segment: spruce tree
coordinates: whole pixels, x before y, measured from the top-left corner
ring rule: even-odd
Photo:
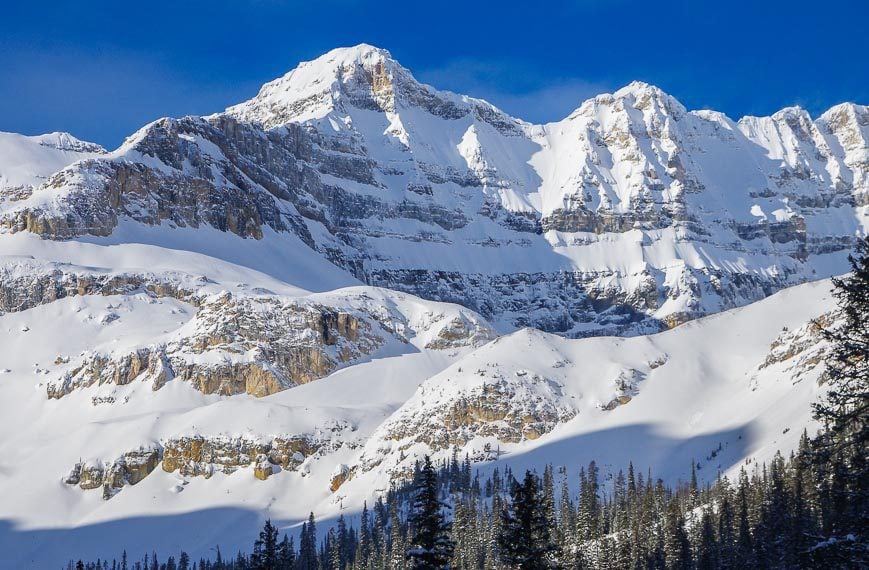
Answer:
[[[387,554],[387,536],[386,523],[388,516],[385,504],[383,503],[382,498],[378,498],[375,504],[374,511],[374,519],[372,527],[372,539],[374,550],[372,556],[371,566],[382,570],[386,564]]]
[[[839,540],[827,541],[827,548],[849,551],[836,553],[831,550],[829,554],[833,559],[858,557],[853,561],[869,564],[865,532],[869,525],[869,467],[867,463],[869,432],[869,236],[859,242],[856,254],[848,257],[853,271],[842,279],[833,279],[834,289],[833,293],[838,303],[839,322],[822,330],[822,334],[832,345],[826,360],[826,376],[829,386],[826,396],[814,406],[814,417],[822,422],[824,428],[814,443],[814,462],[825,465],[824,479],[820,482],[826,498],[824,528],[826,535]]]
[[[368,568],[372,549],[372,540],[370,520],[370,516],[366,500],[363,504],[363,508],[361,516],[358,541],[355,554],[355,567],[361,569]]]
[[[253,570],[279,570],[278,561],[278,551],[277,530],[272,524],[269,518],[267,519],[254,545],[253,553],[251,557],[251,565]]]
[[[327,533],[325,544],[326,563],[325,568],[329,570],[342,570],[342,560],[341,545],[336,533],[335,529],[330,528]]]
[[[689,570],[692,566],[692,557],[690,544],[685,529],[685,521],[676,499],[672,499],[668,505],[664,522],[664,554],[667,568],[674,570]]]
[[[390,555],[387,567],[390,570],[404,570],[406,566],[405,561],[405,545],[404,536],[402,532],[402,522],[399,515],[397,502],[393,500],[389,505],[391,526],[390,533]]]
[[[281,570],[293,570],[295,563],[295,552],[292,538],[290,538],[285,534],[282,540],[278,545],[277,549],[278,567]]]
[[[296,564],[297,570],[318,570],[319,566],[319,559],[317,551],[316,538],[316,525],[313,513],[310,513],[308,522],[303,524],[300,537],[300,546],[299,555]]]
[[[443,513],[444,508],[449,508],[439,500],[437,477],[429,456],[425,456],[423,464],[416,477],[414,498],[409,520],[412,533],[409,547],[405,553],[412,569],[431,570],[447,568],[452,557],[454,545],[449,536],[450,526]]]
[[[526,471],[522,484],[514,480],[511,489],[511,499],[509,507],[502,510],[502,519],[501,532],[498,538],[500,557],[501,562],[509,567],[524,570],[531,570],[556,568],[556,547],[551,540],[546,499],[541,494],[537,477],[530,471]]]

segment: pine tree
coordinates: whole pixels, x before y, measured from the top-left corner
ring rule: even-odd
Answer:
[[[282,570],[292,570],[295,565],[295,553],[293,539],[288,537],[285,533],[282,540],[278,545],[277,549],[278,567]]]
[[[406,555],[412,569],[424,570],[447,568],[453,553],[454,545],[449,536],[450,525],[445,519],[443,511],[447,506],[440,501],[438,493],[438,481],[430,457],[426,455],[422,468],[416,473],[415,492],[409,523],[412,529],[412,537]]]
[[[557,526],[553,470],[551,465],[546,465],[544,469],[542,484],[542,506],[546,519],[550,534],[554,532]]]
[[[326,563],[323,566],[328,570],[341,570],[342,566],[342,560],[341,545],[336,533],[335,529],[330,528],[327,532],[324,547]]]
[[[359,569],[369,568],[370,559],[372,548],[372,540],[371,533],[370,516],[366,500],[363,504],[363,508],[361,516],[358,541],[355,554],[355,567]]]
[[[833,294],[837,300],[841,324],[822,329],[822,334],[832,345],[826,361],[826,375],[829,387],[825,397],[814,406],[814,416],[823,423],[824,428],[814,443],[814,462],[826,465],[825,480],[821,481],[828,503],[825,507],[824,532],[840,540],[827,542],[827,554],[818,552],[815,559],[829,555],[831,563],[842,557],[869,564],[869,549],[866,545],[865,529],[869,528],[869,471],[867,443],[869,439],[869,235],[859,242],[856,255],[849,256],[852,272],[842,279],[833,279],[834,289]],[[853,536],[853,540],[841,540],[849,535]]]
[[[372,527],[372,539],[374,550],[372,557],[372,567],[382,569],[386,565],[387,553],[387,532],[386,527],[388,515],[384,504],[382,498],[378,498],[375,504],[374,511],[374,521]]]
[[[545,499],[541,494],[537,477],[531,471],[526,471],[522,484],[514,480],[511,489],[511,499],[509,507],[502,510],[502,519],[501,532],[498,538],[500,561],[509,567],[524,570],[548,569],[556,567],[556,546],[552,543]]]
[[[313,513],[310,513],[307,523],[303,523],[300,538],[300,546],[299,555],[296,564],[297,570],[317,570],[319,566],[319,559],[317,551],[316,538],[316,525]]]
[[[581,496],[579,516],[583,525],[586,530],[586,537],[590,539],[594,539],[599,537],[600,507],[599,488],[599,469],[595,461],[591,461],[588,466],[586,477],[586,483]]]
[[[718,547],[711,509],[704,507],[699,526],[699,543],[697,546],[696,566],[698,570],[714,570],[719,567],[719,558]]]
[[[719,504],[717,522],[717,529],[718,549],[720,558],[719,563],[722,567],[729,568],[737,567],[735,554],[736,544],[736,539],[735,535],[736,523],[732,489],[728,479],[724,476],[716,485]]]
[[[338,563],[340,570],[345,570],[352,557],[352,547],[349,543],[350,536],[349,535],[345,519],[343,514],[341,514],[337,521],[335,536],[338,546],[339,554]]]
[[[277,538],[278,532],[269,519],[267,519],[260,534],[254,545],[253,553],[251,557],[251,565],[254,570],[279,570],[278,561],[278,543]]]
[[[391,501],[389,506],[391,526],[390,533],[390,555],[388,565],[388,570],[404,570],[406,566],[405,561],[405,545],[404,536],[402,533],[402,523],[399,516],[398,507],[396,501]]]
[[[674,570],[689,570],[692,566],[691,548],[685,529],[685,520],[679,508],[678,501],[674,499],[669,502],[664,522],[664,554],[667,568]]]

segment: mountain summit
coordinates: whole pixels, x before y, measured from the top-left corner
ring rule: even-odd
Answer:
[[[302,63],[284,76],[264,85],[257,96],[247,102],[228,108],[226,113],[242,120],[256,122],[269,129],[292,122],[301,122],[323,118],[330,113],[347,114],[350,107],[365,110],[393,113],[403,106],[420,108],[445,117],[457,118],[468,112],[465,98],[437,91],[418,82],[407,69],[394,60],[388,51],[364,44],[353,47],[335,49],[312,61]]]

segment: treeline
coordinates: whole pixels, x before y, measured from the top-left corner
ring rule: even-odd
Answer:
[[[869,238],[852,260],[853,274],[834,282],[841,315],[838,324],[823,333],[832,346],[826,365],[827,396],[814,407],[823,428],[814,439],[803,433],[797,452],[785,458],[778,453],[770,464],[741,469],[734,481],[721,476],[711,485],[699,485],[693,463],[690,481],[674,487],[648,473],[637,472],[632,465],[603,482],[599,467],[593,461],[576,475],[547,465],[540,474],[528,471],[518,477],[509,469],[495,469],[483,481],[458,454],[436,466],[427,458],[416,469],[412,483],[398,484],[370,507],[364,505],[357,529],[342,518],[322,535],[312,514],[302,527],[298,547],[267,521],[251,553],[191,562],[186,554],[160,562],[155,554],[133,563],[126,560],[69,563],[70,570],[297,570],[441,569],[473,570],[563,568],[567,569],[868,568],[869,562],[866,534],[869,523],[867,451],[869,402]]]

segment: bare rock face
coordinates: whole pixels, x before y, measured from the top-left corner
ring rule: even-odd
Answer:
[[[345,464],[339,464],[330,476],[330,491],[334,493],[339,490],[344,483],[351,479],[354,473],[354,470]]]
[[[196,227],[207,225],[245,237],[260,239],[264,225],[278,231],[287,231],[296,223],[290,214],[283,214],[272,195],[261,186],[253,186],[246,174],[257,174],[229,165],[225,158],[203,154],[198,146],[188,141],[195,136],[214,139],[213,144],[224,147],[231,156],[236,154],[230,138],[204,121],[191,119],[179,121],[165,119],[148,126],[134,144],[135,151],[161,159],[169,168],[154,168],[141,162],[105,159],[82,161],[56,174],[36,192],[52,193],[62,188],[65,194],[64,207],[22,205],[0,220],[0,227],[13,231],[29,231],[50,239],[64,239],[81,235],[109,236],[122,216],[151,226],[166,222],[177,227]],[[284,151],[285,172],[294,172],[295,158]],[[226,132],[245,138],[233,125],[223,122]]]
[[[347,366],[374,352],[390,338],[404,344],[419,333],[433,338],[426,347],[437,350],[479,345],[497,336],[484,320],[468,311],[431,312],[425,321],[412,323],[394,307],[392,299],[352,293],[320,302],[311,298],[286,297],[267,292],[213,293],[219,286],[206,277],[177,272],[143,273],[115,272],[40,261],[28,258],[18,258],[0,265],[0,312],[18,312],[71,296],[147,294],[152,300],[167,297],[191,304],[192,319],[171,341],[118,352],[91,352],[59,358],[55,364],[66,369],[45,387],[49,398],[59,399],[74,389],[109,384],[121,387],[135,381],[150,382],[155,391],[173,380],[188,382],[205,394],[265,396],[324,377],[340,367]]]
[[[111,498],[127,485],[135,485],[141,481],[156,468],[160,460],[160,450],[157,446],[128,451],[113,461],[105,462],[77,463],[64,478],[64,483],[71,485],[78,485],[82,490],[103,489],[103,499],[107,500]]]
[[[253,466],[253,474],[257,479],[264,480],[271,476],[276,470],[295,471],[310,457],[332,451],[345,443],[334,443],[341,439],[333,436],[348,430],[348,425],[336,425],[329,429],[330,433],[275,436],[258,440],[242,437],[216,436],[194,436],[173,438],[163,442],[162,469],[167,472],[178,472],[184,476],[201,476],[209,478],[217,471],[230,474],[241,468]]]
[[[426,344],[425,348],[430,349],[441,350],[467,346],[474,346],[482,344],[494,338],[492,331],[487,327],[481,327],[479,322],[473,321],[464,315],[460,315],[452,320],[445,326],[440,329],[435,339],[431,340]]]
[[[536,439],[575,416],[575,410],[564,401],[559,385],[536,374],[521,372],[511,377],[495,372],[491,376],[483,369],[476,372],[481,378],[478,384],[459,390],[452,389],[450,380],[439,381],[435,386],[424,385],[410,403],[378,431],[384,440],[397,442],[400,448],[405,449],[417,443],[423,443],[436,452],[455,445],[463,446],[476,438],[491,438],[504,444]]]
[[[263,481],[269,478],[274,472],[274,466],[265,454],[261,454],[257,456],[254,467],[254,476],[258,479]]]
[[[450,407],[443,420],[444,426],[448,434],[445,440],[428,442],[435,449],[441,449],[447,446],[466,444],[471,438],[479,436],[486,437],[491,436],[503,443],[517,443],[524,440],[533,440],[550,431],[559,423],[572,417],[571,413],[549,405],[541,399],[534,399],[519,408],[515,406],[516,391],[506,381],[490,384],[484,384],[479,392],[462,397]]]
[[[616,394],[608,403],[601,405],[604,410],[610,411],[622,405],[628,404],[639,392],[639,385],[645,378],[647,374],[635,369],[628,369],[620,372],[614,381],[616,390]]]
[[[59,398],[77,388],[104,384],[125,385],[137,379],[151,382],[155,391],[172,379],[188,382],[205,394],[233,395],[242,393],[262,397],[321,378],[337,368],[372,352],[383,343],[383,337],[376,334],[370,322],[357,315],[341,312],[321,305],[273,297],[238,297],[227,292],[203,298],[188,333],[165,345],[143,348],[128,354],[89,354],[46,389],[49,398]]]
[[[137,273],[122,273],[87,271],[61,264],[46,264],[27,258],[19,258],[0,264],[0,312],[19,312],[64,298],[85,295],[120,295],[143,291],[158,297],[168,297],[184,301],[196,306],[200,301],[197,291],[208,282],[205,277],[169,272],[159,274]]]
[[[821,334],[822,330],[835,326],[837,315],[833,313],[826,313],[813,320],[793,330],[783,329],[781,334],[771,343],[768,354],[762,363],[758,365],[750,380],[753,388],[758,387],[760,373],[768,369],[781,370],[781,377],[791,378],[794,385],[812,374],[820,365],[823,370],[823,363],[826,358],[830,348],[827,342]],[[825,376],[822,372],[817,379],[819,383],[826,382]]]

